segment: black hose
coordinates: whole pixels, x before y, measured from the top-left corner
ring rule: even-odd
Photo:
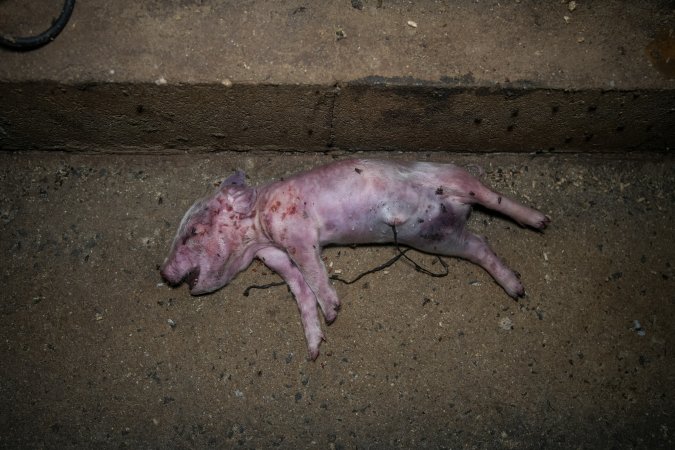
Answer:
[[[59,17],[53,21],[51,27],[37,36],[25,37],[15,37],[7,35],[0,35],[0,46],[16,51],[29,51],[40,47],[54,40],[59,33],[63,30],[69,20],[75,5],[75,0],[65,0],[64,6]]]

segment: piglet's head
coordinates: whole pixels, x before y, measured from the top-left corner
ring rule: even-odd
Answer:
[[[247,267],[253,259],[255,251],[251,249],[251,244],[254,240],[254,231],[253,218],[255,214],[254,206],[256,195],[256,190],[245,185],[245,173],[238,171],[224,181],[215,193],[194,203],[184,216],[180,224],[169,255],[164,262],[160,270],[161,275],[170,285],[178,285],[184,281],[189,285],[191,294],[196,295],[211,292],[225,285],[238,273]]]

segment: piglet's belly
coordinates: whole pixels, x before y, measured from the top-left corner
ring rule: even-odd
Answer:
[[[466,218],[465,207],[458,208],[438,202],[424,201],[417,205],[397,205],[393,207],[383,206],[371,208],[366,208],[366,212],[361,214],[353,213],[340,218],[320,220],[320,229],[319,236],[321,244],[347,244],[388,243],[395,242],[394,231],[399,239],[428,234],[430,230],[441,228],[446,229],[455,227],[461,229]]]
[[[332,244],[338,244],[345,245],[354,244],[381,243],[394,242],[394,237],[393,230],[391,226],[380,221],[379,223],[374,223],[366,224],[357,222],[351,223],[346,222],[341,224],[336,224],[328,222],[324,228],[320,229],[319,236],[321,245]]]

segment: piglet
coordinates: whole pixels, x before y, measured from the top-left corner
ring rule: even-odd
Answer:
[[[297,302],[311,360],[316,359],[324,336],[320,326],[317,303],[327,323],[335,320],[340,303],[321,258],[322,247],[329,244],[391,243],[396,235],[398,243],[429,253],[464,258],[483,267],[510,296],[516,298],[524,295],[524,288],[516,275],[494,253],[484,239],[468,231],[465,226],[472,204],[478,204],[506,215],[522,225],[542,231],[551,220],[543,214],[492,191],[463,169],[453,165],[421,162],[402,162],[354,159],[335,162],[283,180],[257,187],[247,187],[244,172],[238,171],[225,180],[214,194],[196,202],[183,217],[169,255],[161,267],[161,275],[171,286],[186,281],[193,295],[209,293],[224,286],[257,257],[286,281]]]

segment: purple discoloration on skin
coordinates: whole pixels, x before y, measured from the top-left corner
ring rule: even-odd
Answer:
[[[253,188],[246,186],[244,174],[239,171],[227,179],[213,195],[195,203],[184,216],[169,255],[161,268],[161,276],[174,286],[186,280],[193,295],[211,292],[225,285],[257,257],[284,279],[296,298],[311,359],[318,357],[320,344],[324,337],[320,327],[317,303],[328,323],[335,320],[340,303],[321,259],[321,247],[327,244],[387,243],[393,241],[392,225],[396,228],[399,243],[427,252],[464,258],[482,266],[512,298],[524,295],[524,289],[518,278],[494,253],[484,239],[466,230],[465,225],[472,204],[479,204],[507,215],[522,225],[542,231],[550,221],[547,216],[490,190],[466,171],[453,165],[416,162],[393,162],[369,160],[347,160],[320,167],[284,180]]]

